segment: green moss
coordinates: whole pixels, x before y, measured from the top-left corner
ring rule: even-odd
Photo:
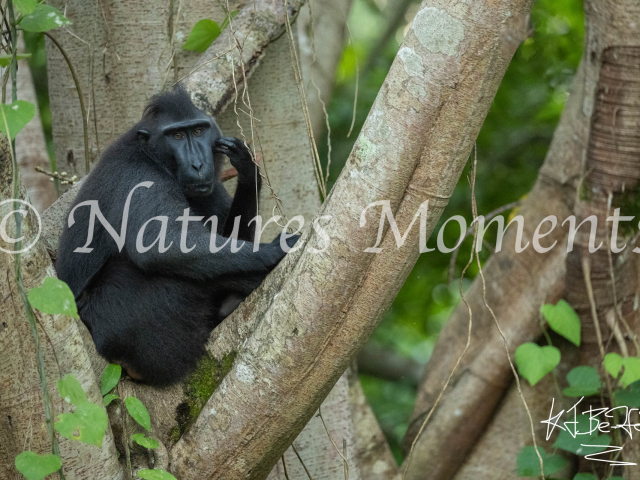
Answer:
[[[627,222],[619,222],[619,235],[623,237],[631,237],[637,233],[637,219],[635,218],[640,210],[640,192],[632,190],[626,190],[624,193],[615,197],[612,203],[612,213],[616,208],[620,208],[620,216],[633,216],[634,220]]]
[[[218,387],[233,365],[237,352],[228,353],[220,362],[207,354],[203,357],[199,363],[195,371],[191,373],[185,382],[184,387],[185,401],[180,404],[176,409],[176,418],[177,424],[170,431],[170,437],[173,442],[177,442],[182,435],[187,432],[196,420],[207,401]]]

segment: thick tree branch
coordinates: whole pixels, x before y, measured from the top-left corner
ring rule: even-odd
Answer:
[[[388,199],[400,228],[405,230],[422,202],[431,200],[426,232],[431,233],[462,171],[476,136],[512,54],[525,33],[530,1],[474,2],[453,8],[448,2],[430,2],[418,14],[370,114],[352,154],[321,214],[333,216],[326,230],[332,241],[324,253],[312,254],[309,247],[323,248],[319,238],[310,234],[304,240],[305,250],[285,278],[286,267],[273,275],[284,283],[278,296],[256,299],[255,310],[263,312],[253,334],[241,348],[233,368],[208,402],[196,423],[172,450],[171,470],[181,478],[264,478],[313,413],[369,335],[402,284],[419,254],[419,238],[409,238],[402,249],[395,249],[393,235],[385,235],[382,253],[375,255],[362,252],[376,242],[378,222],[370,218],[364,227],[359,227],[360,213],[372,202]]]
[[[474,283],[466,296],[473,313],[472,339],[470,347],[437,408],[417,443],[407,478],[419,478],[426,472],[438,479],[449,479],[461,465],[460,461],[482,432],[510,383],[512,373],[504,351],[503,342],[483,301],[482,284],[479,278]],[[514,223],[505,236],[504,249],[490,258],[483,270],[487,284],[487,301],[494,311],[507,338],[511,352],[522,343],[536,339],[540,335],[539,308],[545,302],[555,303],[561,296],[564,286],[566,247],[566,232],[559,227],[543,242],[544,247],[558,240],[558,247],[547,253],[537,253],[531,245],[521,253],[515,252],[517,231]],[[570,214],[575,198],[575,188],[580,175],[580,159],[587,128],[581,109],[584,77],[581,69],[574,80],[572,92],[557,129],[537,182],[521,207],[524,226],[523,242],[531,241],[535,228],[548,214],[563,219]],[[423,377],[405,441],[407,452],[466,344],[469,317],[466,306],[462,302],[442,330]]]

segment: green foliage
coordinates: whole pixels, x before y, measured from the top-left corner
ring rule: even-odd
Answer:
[[[578,366],[571,370],[567,375],[567,380],[570,386],[563,390],[563,394],[569,397],[586,397],[597,394],[601,387],[601,380],[599,374],[594,368],[587,366]]]
[[[383,431],[387,436],[393,455],[399,463],[403,457],[401,443],[408,427],[408,419],[413,409],[416,392],[416,388],[406,382],[395,382],[381,379],[361,373],[360,380],[364,393]]]
[[[13,55],[4,54],[0,56],[0,67],[8,67],[12,61]],[[28,54],[17,54],[16,56],[17,60],[26,59],[30,58],[32,54],[26,53]],[[12,130],[11,127],[10,130]]]
[[[119,398],[117,395],[113,394],[108,394],[103,397],[103,399],[105,407],[110,405],[111,402]]]
[[[101,391],[102,395],[105,395],[113,389],[118,383],[120,379],[122,370],[120,365],[113,364],[109,364],[105,369],[102,374],[101,379]]]
[[[79,318],[73,293],[66,283],[54,277],[46,277],[41,287],[31,289],[28,294],[29,301],[33,307],[44,313],[51,314],[63,314],[75,318]]]
[[[541,307],[541,311],[552,330],[564,337],[577,346],[580,346],[581,330],[581,325],[579,317],[572,307],[564,300],[560,300],[556,305],[546,304]]]
[[[573,480],[598,480],[598,477],[593,474],[589,473],[579,473],[574,476]]]
[[[186,50],[201,52],[206,51],[211,44],[220,34],[222,30],[216,22],[208,19],[205,19],[198,21],[191,31],[186,42],[185,43],[182,48]]]
[[[47,476],[61,469],[62,465],[62,460],[56,455],[42,455],[29,451],[25,451],[16,456],[15,461],[15,468],[28,480],[42,480]]]
[[[152,430],[151,429],[151,423],[150,416],[147,409],[141,401],[135,397],[130,396],[125,399],[125,405],[128,412],[135,421],[148,431]]]
[[[640,380],[640,358],[636,357],[627,357],[623,359],[623,363],[624,371],[622,376],[620,382],[623,387],[626,387],[639,380]]]
[[[561,358],[559,350],[552,346],[539,346],[534,343],[524,343],[517,348],[515,354],[515,362],[519,372],[533,386],[556,367],[559,363]]]
[[[163,470],[157,469],[147,469],[145,470],[141,470],[136,474],[141,478],[147,480],[177,480],[173,475]]]
[[[597,453],[603,451],[611,442],[611,437],[606,434],[599,435],[597,429],[593,429],[590,423],[589,415],[582,414],[577,416],[577,425],[569,424],[570,429],[580,433],[573,437],[571,433],[567,430],[561,431],[552,447],[557,448],[582,456]],[[586,447],[582,445],[598,445],[603,447]],[[592,430],[595,430],[590,434],[586,434]]]
[[[64,16],[59,10],[51,6],[42,3],[37,6],[33,12],[23,17],[19,20],[19,27],[24,30],[30,32],[43,32],[71,24],[71,21]]]
[[[57,381],[57,388],[61,397],[68,403],[77,406],[83,403],[87,402],[87,397],[85,392],[79,382],[74,376],[69,374]]]
[[[14,6],[20,14],[25,15],[31,14],[35,10],[37,6],[38,2],[37,0],[13,0],[13,4]]]
[[[526,446],[519,453],[516,461],[518,477],[535,477],[537,478],[541,476],[540,467],[540,460],[535,450],[534,446]],[[568,465],[568,461],[560,455],[548,455],[544,448],[538,446],[538,451],[543,461],[543,468],[545,476],[549,476],[563,469]]]
[[[142,433],[138,433],[131,435],[131,440],[132,440],[141,446],[148,449],[155,449],[159,447],[158,441],[152,438],[147,437]]]
[[[2,117],[0,117],[0,131],[6,136],[13,140],[18,133],[31,121],[35,114],[35,107],[32,103],[22,100],[18,100],[10,105],[6,104],[0,104],[2,111]]]
[[[75,412],[60,414],[55,424],[55,428],[58,433],[67,439],[76,440],[99,447],[101,447],[103,438],[108,425],[108,418],[104,408],[95,404],[88,402],[79,404]]]
[[[626,406],[630,408],[640,408],[640,381],[633,383],[627,387],[623,389],[615,391],[615,395],[616,405],[621,406]]]
[[[623,366],[623,358],[619,354],[615,353],[606,353],[604,360],[604,365],[605,369],[612,377],[617,378]]]

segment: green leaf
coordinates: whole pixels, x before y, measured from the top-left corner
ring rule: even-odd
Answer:
[[[171,474],[163,470],[157,469],[144,469],[146,470],[141,470],[136,474],[141,478],[147,480],[178,480]]]
[[[71,25],[71,21],[64,16],[59,10],[51,6],[42,3],[37,5],[37,6],[33,12],[21,18],[19,22],[19,27],[25,31],[34,32],[43,32],[67,25]]]
[[[57,381],[57,387],[61,397],[68,403],[78,406],[83,403],[87,402],[87,397],[85,392],[76,378],[73,375],[69,374]]]
[[[560,351],[556,348],[552,346],[547,346],[541,347],[531,342],[522,344],[518,347],[515,353],[515,360],[519,373],[533,386],[548,373],[551,372],[560,361]]]
[[[148,449],[154,449],[159,447],[157,440],[147,437],[142,433],[136,433],[131,436],[131,439],[141,446]]]
[[[578,397],[594,395],[598,393],[601,387],[601,380],[599,374],[593,367],[585,366],[580,366],[571,370],[567,375],[567,380],[570,386],[563,390],[563,394],[569,397]]]
[[[110,391],[116,386],[121,376],[121,372],[122,370],[120,365],[113,364],[109,364],[104,371],[101,377],[101,391],[102,395],[106,395]]]
[[[620,380],[621,386],[626,387],[639,380],[640,380],[640,358],[636,357],[628,357],[623,359],[624,372]]]
[[[581,325],[580,320],[577,314],[569,304],[564,300],[560,300],[556,305],[546,304],[541,307],[541,311],[548,322],[552,330],[578,346],[580,346],[581,334]]]
[[[0,67],[5,67],[9,66],[12,60],[12,55],[8,55],[4,54],[5,55],[0,55]],[[32,57],[31,56],[30,52],[25,54],[16,54],[17,60],[19,60]]]
[[[19,454],[15,459],[15,468],[28,480],[42,480],[47,476],[61,469],[62,465],[62,460],[56,455],[40,455],[30,451],[26,451]]]
[[[579,473],[574,476],[573,480],[598,480],[598,477],[593,474],[589,473]]]
[[[103,399],[105,407],[107,406],[113,401],[120,398],[116,395],[114,394],[108,394],[103,397]]]
[[[25,15],[31,14],[35,10],[37,6],[37,0],[13,0],[13,4],[16,8],[20,14]]]
[[[519,453],[516,461],[517,465],[517,477],[540,477],[540,460],[533,446],[526,446]],[[538,451],[543,460],[543,470],[546,477],[563,469],[568,463],[566,459],[560,455],[548,455],[543,447],[538,447]]]
[[[33,307],[44,313],[51,314],[63,314],[75,318],[79,318],[73,293],[66,283],[54,277],[47,277],[41,287],[31,289],[28,294],[29,301]]]
[[[188,38],[182,48],[188,50],[199,52],[204,52],[221,33],[221,29],[217,23],[208,19],[204,19],[197,22],[190,33]]]
[[[626,406],[630,408],[640,408],[640,381],[633,383],[623,390],[617,390],[615,394],[616,406]]]
[[[81,442],[101,447],[103,438],[108,425],[108,418],[104,408],[90,402],[86,402],[79,405],[74,413],[64,413],[59,415],[58,419],[55,423],[55,428],[59,434],[68,439],[81,441]]]
[[[606,353],[604,360],[604,366],[606,370],[612,377],[617,378],[623,365],[623,357],[616,353]]]
[[[35,105],[29,102],[22,100],[18,100],[10,105],[4,104],[0,104],[5,115],[0,116],[0,132],[12,139],[24,128],[35,115]],[[7,133],[7,126],[10,134]]]
[[[135,397],[130,396],[125,399],[125,405],[128,411],[132,418],[144,428],[149,432],[151,428],[150,416],[146,408],[142,402]]]
[[[232,21],[238,14],[239,12],[239,10],[235,10],[231,12],[229,16],[225,17],[220,27],[221,30],[223,30],[230,24],[229,17],[230,15]]]
[[[574,438],[568,430],[561,431],[552,447],[557,448],[582,456],[600,452],[606,449],[611,444],[611,437],[605,434],[598,435],[598,429],[593,429],[590,423],[589,415],[583,414],[577,416],[577,425],[567,423],[566,427],[572,431],[580,432]],[[581,445],[597,445],[602,447],[585,447]],[[590,434],[586,434],[592,430],[595,430]]]

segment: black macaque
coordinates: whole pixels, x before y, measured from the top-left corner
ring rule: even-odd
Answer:
[[[254,236],[257,207],[256,189],[261,183],[250,153],[241,140],[223,136],[214,120],[194,106],[185,90],[179,87],[151,98],[140,122],[110,146],[82,186],[71,210],[60,241],[56,266],[59,278],[67,283],[75,296],[80,316],[90,332],[99,353],[109,361],[123,366],[132,378],[157,386],[175,383],[191,371],[204,353],[209,334],[238,304],[256,288],[285,255],[278,236],[272,243],[254,245]],[[238,187],[233,199],[226,191],[219,178],[224,154],[238,171]],[[230,240],[236,220],[239,251],[233,251],[234,242]],[[299,238],[283,233],[285,242],[290,248]],[[213,233],[217,250],[209,248]]]

